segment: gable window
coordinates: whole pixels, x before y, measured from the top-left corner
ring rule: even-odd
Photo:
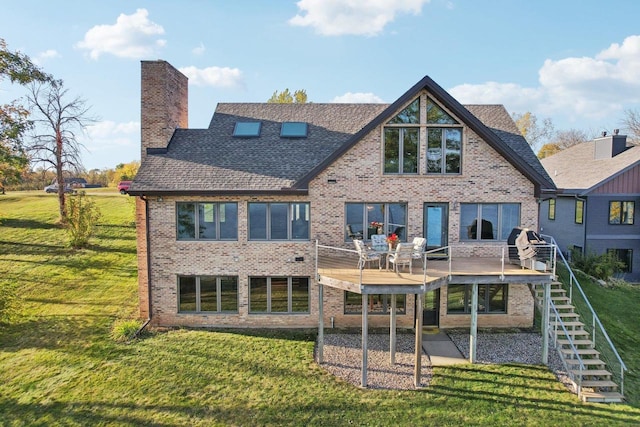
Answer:
[[[554,199],[549,199],[548,212],[548,219],[551,220],[555,220],[556,208],[556,200]]]
[[[309,203],[248,203],[249,219],[249,240],[309,240]]]
[[[308,134],[308,126],[306,122],[283,122],[281,126],[281,131],[280,136],[284,138],[306,138]]]
[[[367,299],[367,312],[370,314],[379,314],[388,315],[391,311],[391,295],[383,294],[370,294]],[[344,294],[344,314],[362,314],[362,295],[353,292],[345,291]],[[398,294],[396,297],[396,314],[406,314],[405,296],[404,294]]]
[[[634,224],[634,201],[610,201],[609,206],[609,224],[617,225],[620,224],[626,224],[630,225]]]
[[[176,217],[177,240],[237,240],[237,203],[219,203],[197,202],[180,202],[176,204]]]
[[[250,138],[255,138],[260,136],[261,126],[261,122],[236,122],[234,128],[233,137]]]
[[[390,174],[418,174],[419,133],[420,129],[419,124],[419,117],[420,103],[418,98],[388,122],[384,129],[384,172]]]
[[[234,276],[178,276],[178,312],[185,313],[238,313],[238,278]]]
[[[477,312],[481,314],[498,314],[507,312],[507,285],[501,284],[486,284],[478,286],[478,303]],[[472,285],[449,285],[447,288],[447,314],[471,314]]]
[[[380,234],[388,235],[394,233],[398,236],[400,241],[406,241],[407,215],[407,205],[403,203],[346,203],[345,206],[345,241],[350,240],[349,231],[353,234],[359,235],[366,239],[371,239],[371,235]]]
[[[623,264],[619,272],[627,273],[631,273],[632,271],[633,249],[607,249],[607,253],[615,257],[619,261]]]
[[[461,210],[460,217],[460,240],[507,240],[512,230],[520,225],[520,205],[515,203],[495,204],[463,204],[459,205]]]
[[[253,277],[249,279],[249,313],[253,314],[262,313],[309,313],[309,279],[306,277]]]
[[[575,203],[575,223],[578,224],[582,224],[583,222],[584,210],[584,201],[582,200],[576,200]]]
[[[462,134],[462,129],[457,121],[429,98],[427,98],[427,174],[459,174],[461,170]]]

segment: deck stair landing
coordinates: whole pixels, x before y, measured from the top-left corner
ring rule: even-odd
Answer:
[[[600,353],[591,339],[589,331],[585,330],[584,323],[580,321],[580,314],[576,312],[560,282],[553,282],[551,286],[550,331],[551,337],[574,384],[574,389],[584,402],[622,402],[625,398],[619,391],[619,385],[613,381],[613,377],[606,364],[600,357]],[[539,308],[543,306],[544,291],[542,286],[535,286],[536,301]]]

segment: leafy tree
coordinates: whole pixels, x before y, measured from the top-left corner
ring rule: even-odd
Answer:
[[[542,146],[538,152],[537,156],[540,159],[550,156],[557,153],[557,152],[561,151],[559,144],[555,143],[547,143]]]
[[[116,186],[119,181],[126,180],[132,180],[135,176],[140,166],[140,162],[135,161],[128,163],[122,163],[117,165],[115,169],[115,173],[112,178],[112,184]]]
[[[530,112],[523,113],[525,114],[512,113],[512,117],[516,124],[522,135],[527,141],[534,151],[540,146],[553,137],[554,133],[554,126],[550,118],[543,119],[542,123],[540,125],[536,116]]]
[[[67,212],[65,204],[65,188],[64,171],[78,171],[82,169],[80,157],[80,151],[82,146],[78,140],[78,131],[83,132],[89,122],[96,120],[88,115],[89,110],[84,100],[78,97],[68,100],[68,90],[64,89],[62,80],[53,80],[44,84],[35,84],[31,85],[28,99],[34,111],[34,133],[27,148],[33,163],[41,163],[56,171],[56,180],[58,184],[58,195],[60,220],[63,224],[67,218]]]
[[[18,181],[21,173],[25,170],[28,164],[28,159],[22,145],[23,134],[32,126],[29,120],[29,111],[22,106],[19,101],[15,100],[8,104],[0,105],[0,186],[4,193],[4,186]],[[9,51],[4,39],[0,38],[0,82],[6,77],[11,83],[26,84],[36,81],[42,82],[49,81],[51,77],[36,67],[26,55],[16,52]]]
[[[71,196],[68,200],[68,209],[67,220],[65,225],[69,238],[70,245],[74,248],[81,248],[87,245],[97,223],[101,215],[97,206],[93,200],[87,197],[85,192],[81,191],[76,195]]]
[[[307,95],[305,90],[296,90],[292,95],[287,87],[285,90],[281,92],[275,91],[271,97],[267,102],[270,103],[295,103],[302,104],[307,103]]]

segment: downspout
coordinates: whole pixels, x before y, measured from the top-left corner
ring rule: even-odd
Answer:
[[[149,220],[149,210],[148,199],[144,194],[139,198],[145,202],[145,237],[146,241],[147,273],[147,282],[148,304],[148,317],[143,324],[134,335],[134,338],[137,338],[142,331],[148,326],[152,319],[152,309],[151,286],[151,270],[150,243]]]

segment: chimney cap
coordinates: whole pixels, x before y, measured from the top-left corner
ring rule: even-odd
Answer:
[[[619,133],[619,128],[618,130],[617,128],[613,130],[614,135],[618,135]]]
[[[607,131],[602,131],[601,135],[602,137],[606,137],[607,135]]]

